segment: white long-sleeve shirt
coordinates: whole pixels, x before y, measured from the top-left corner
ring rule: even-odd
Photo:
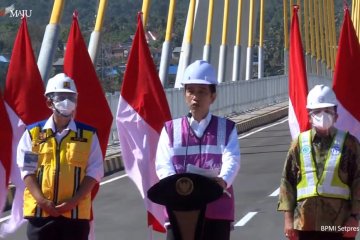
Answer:
[[[92,177],[99,182],[104,175],[103,157],[98,138],[95,133],[92,138],[91,148],[86,170],[85,171],[86,176]],[[25,131],[20,140],[18,145],[17,152],[17,163],[20,169],[22,180],[26,176],[34,173],[24,169],[24,160],[25,152],[32,151],[32,143],[30,135],[28,131]],[[58,143],[67,135],[70,130],[77,132],[77,128],[75,123],[72,118],[67,127],[60,133],[56,132],[56,128],[53,119],[52,115],[46,122],[43,129],[51,129],[55,133],[55,137]]]
[[[229,141],[223,151],[222,158],[222,165],[220,173],[217,177],[221,177],[227,184],[227,187],[230,187],[235,179],[238,172],[240,168],[240,153],[239,142],[238,142],[236,129],[235,126],[229,137]],[[174,154],[170,146],[170,142],[169,137],[164,126],[160,135],[157,149],[155,165],[156,165],[156,172],[159,178],[162,179],[168,176],[172,175],[176,173],[175,169],[171,160]],[[188,118],[190,126],[198,137],[202,137],[203,134],[210,122],[212,116],[209,112],[206,117],[199,122],[192,117]]]

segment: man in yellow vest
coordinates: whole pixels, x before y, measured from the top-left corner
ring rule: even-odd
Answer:
[[[359,229],[360,197],[360,146],[358,140],[349,133],[337,129],[333,126],[337,119],[337,99],[332,89],[323,85],[316,85],[309,93],[307,99],[307,107],[312,128],[311,130],[301,133],[291,146],[287,156],[281,179],[278,211],[284,211],[285,220],[284,233],[287,238],[293,240],[329,240],[354,239]]]
[[[73,80],[61,72],[49,80],[45,92],[47,106],[54,112],[49,119],[28,126],[19,143],[17,153],[17,162],[26,186],[24,194],[24,217],[28,219],[27,236],[29,240],[83,240],[88,239],[91,208],[91,191],[95,184],[100,181],[103,176],[103,158],[95,129],[85,124],[74,121],[73,116],[75,112],[77,100],[77,91]]]

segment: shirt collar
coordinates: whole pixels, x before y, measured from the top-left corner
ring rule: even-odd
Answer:
[[[43,128],[44,129],[51,129],[54,133],[56,132],[56,128],[53,118],[53,114],[46,122]],[[70,130],[76,132],[77,132],[77,128],[75,122],[73,118],[72,117],[68,125],[64,130]]]
[[[320,138],[331,138],[331,139],[336,135],[337,131],[338,130],[334,127],[332,127],[329,131],[330,134],[327,136],[326,137],[320,136],[317,134],[316,135],[316,131],[313,127],[311,130],[311,137],[312,141],[313,141],[315,137]]]
[[[194,124],[195,123],[197,124],[206,125],[206,127],[209,123],[211,119],[211,114],[209,111],[208,113],[205,118],[204,118],[199,122],[193,118],[193,117],[192,115],[190,119],[189,117],[189,121],[190,125]]]

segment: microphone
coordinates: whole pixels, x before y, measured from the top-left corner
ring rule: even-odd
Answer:
[[[193,117],[192,116],[192,113],[190,112],[187,113],[189,114],[185,115],[189,118]]]

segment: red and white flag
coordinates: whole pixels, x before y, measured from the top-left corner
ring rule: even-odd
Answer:
[[[344,21],[341,30],[334,74],[333,88],[338,100],[338,118],[335,125],[338,128],[349,132],[360,140],[360,110],[359,106],[360,100],[360,77],[357,73],[360,69],[360,47],[358,39],[350,17],[349,10],[345,9]]]
[[[157,231],[165,232],[163,225],[165,221],[164,211],[164,207],[150,201],[147,197],[147,190],[153,185],[159,181],[155,169],[155,160],[157,145],[162,128],[165,122],[171,119],[171,115],[165,94],[152,59],[145,37],[143,26],[141,19],[141,14],[139,14],[137,28],[134,40],[131,49],[122,85],[116,120],[123,161],[128,175],[134,182],[139,190],[144,200],[148,215],[148,226]]]
[[[66,47],[66,50],[64,60],[64,73],[66,74],[74,80],[79,95],[77,105],[75,120],[89,125],[95,128],[99,141],[103,156],[105,158],[107,146],[113,118],[112,114],[106,99],[105,94],[101,86],[89,54],[79,26],[77,12],[75,11],[73,15],[73,19]],[[92,189],[92,199],[94,199],[99,189],[99,183]],[[93,222],[91,222],[91,226],[89,239],[95,239]]]
[[[103,155],[105,157],[113,117],[101,85],[98,78],[89,54],[79,26],[77,12],[75,11],[68,39],[66,46],[66,50],[64,60],[64,73],[66,74],[74,80],[79,95],[77,104],[75,120],[76,120],[96,128]],[[98,111],[102,111],[100,115]]]
[[[16,230],[20,226],[23,221],[23,195],[24,185],[20,175],[20,171],[16,163],[16,151],[18,143],[27,125],[47,118],[51,115],[51,111],[46,105],[44,94],[45,90],[35,59],[28,31],[26,18],[23,18],[15,40],[11,58],[8,69],[5,86],[4,97],[5,103],[10,121],[12,126],[13,135],[12,146],[12,163],[10,179],[16,188],[16,192],[13,202],[11,219],[5,224],[3,224],[0,230],[0,235],[5,235]]]
[[[289,126],[291,133],[292,139],[294,139],[302,132],[310,129],[310,125],[307,111],[306,106],[308,90],[307,82],[306,69],[304,59],[304,55],[299,27],[298,16],[297,14],[298,10],[298,6],[294,6],[293,11],[293,15],[290,32],[290,41],[289,64],[289,109],[288,118]]]
[[[5,106],[2,95],[0,90],[0,149],[0,214],[3,210],[6,202],[8,190],[8,186],[11,168],[11,160],[12,162],[11,156],[12,150],[11,152],[12,144],[12,130],[11,125]]]

